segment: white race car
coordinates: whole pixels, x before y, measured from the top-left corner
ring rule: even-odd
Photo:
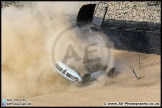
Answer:
[[[85,83],[93,79],[93,78],[91,77],[95,75],[91,75],[95,72],[91,73],[87,71],[85,71],[81,73],[75,71],[71,68],[65,64],[60,61],[56,63],[55,66],[54,65],[56,71],[66,79],[72,82],[76,83],[76,85]],[[108,76],[112,76],[113,72],[114,74],[115,68],[112,68],[107,75]]]

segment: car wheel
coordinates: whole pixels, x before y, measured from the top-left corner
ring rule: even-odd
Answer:
[[[115,70],[115,68],[112,68],[107,74],[108,77],[110,77],[114,76]]]
[[[82,83],[86,83],[90,78],[90,73],[86,73],[82,75]]]

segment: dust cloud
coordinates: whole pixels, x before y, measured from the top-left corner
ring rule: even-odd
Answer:
[[[51,55],[52,48],[54,40],[55,40],[60,32],[65,29],[71,25],[64,14],[65,11],[69,12],[79,7],[79,2],[37,2],[34,6],[33,10],[26,8],[19,9],[15,7],[7,7],[2,9],[2,60],[1,64],[2,68],[2,97],[6,97],[10,98],[17,97],[29,97],[51,92],[53,93],[57,92],[61,92],[69,90],[78,90],[78,87],[72,84],[65,79],[60,76],[57,72],[55,72]],[[71,30],[73,31],[68,32],[64,35],[62,39],[59,39],[57,43],[56,54],[57,61],[63,59],[63,55],[61,55],[66,53],[65,52],[59,53],[62,51],[66,51],[67,47],[69,43],[73,45],[76,50],[81,58],[85,55],[83,54],[85,46],[82,41],[78,40],[78,36],[80,32],[76,30],[77,31]],[[75,68],[82,68],[83,60],[75,64]],[[67,64],[70,66],[74,66],[74,60],[70,61],[70,59]],[[60,46],[58,45],[61,41]]]
[[[66,18],[65,19],[63,14],[64,10],[69,11],[79,6],[79,2],[69,2],[65,3],[61,2],[36,2],[33,10],[27,9],[29,8],[18,9],[14,7],[7,7],[2,10],[2,60],[1,64],[2,68],[2,97],[25,97],[37,95],[45,93],[51,91],[64,91],[68,89],[69,83],[55,72],[54,73],[52,60],[51,55],[52,45],[56,36],[57,36],[60,31],[71,25]],[[71,40],[68,37],[67,40]]]

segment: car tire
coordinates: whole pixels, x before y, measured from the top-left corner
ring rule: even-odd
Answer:
[[[86,83],[90,78],[90,76],[91,76],[89,72],[81,74],[82,79],[82,83]]]
[[[114,67],[112,68],[111,69],[107,74],[108,77],[113,77],[115,73],[115,68]]]

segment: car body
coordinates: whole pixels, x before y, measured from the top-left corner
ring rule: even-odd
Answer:
[[[65,64],[60,61],[56,63],[55,66],[54,65],[56,71],[62,76],[68,80],[77,84],[80,83],[82,83],[82,79],[78,73],[69,67]]]
[[[54,67],[55,70],[63,77],[69,81],[76,84],[77,85],[85,84],[86,83],[92,81],[96,79],[98,75],[105,74],[105,71],[99,71],[93,72],[89,72],[85,70],[86,71],[82,71],[82,73],[78,73],[80,72],[74,70],[62,62],[60,61],[56,63]],[[110,69],[107,76],[113,76],[114,72],[115,72],[115,68],[114,67]]]

